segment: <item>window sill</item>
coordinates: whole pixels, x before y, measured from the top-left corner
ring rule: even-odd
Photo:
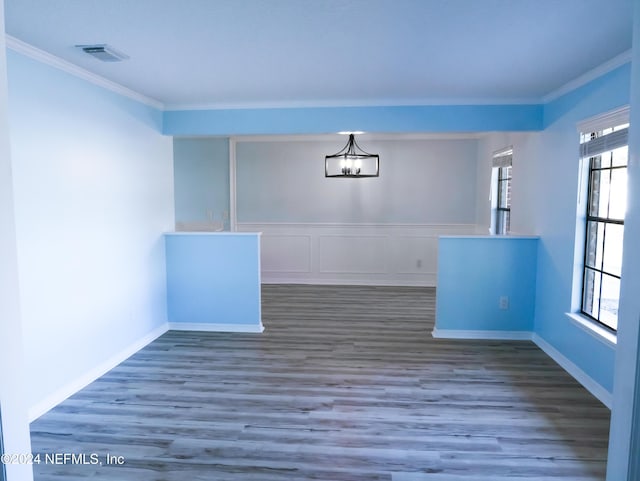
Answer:
[[[602,327],[595,322],[584,316],[578,313],[566,313],[572,322],[593,337],[610,347],[616,348],[617,344],[617,335],[607,330],[606,328]]]

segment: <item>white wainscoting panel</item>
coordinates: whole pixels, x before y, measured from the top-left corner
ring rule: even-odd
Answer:
[[[333,284],[431,286],[436,286],[438,235],[474,235],[476,226],[472,224],[371,224],[237,223],[237,230],[244,232],[262,232],[261,258],[263,283]]]
[[[386,274],[387,268],[388,236],[350,235],[321,235],[318,237],[319,243],[319,272],[330,274]]]
[[[437,270],[437,259],[438,237],[434,235],[432,236],[408,236],[404,235],[393,238],[393,254],[397,274],[422,275],[435,275]]]
[[[311,243],[312,239],[311,235],[307,234],[302,235],[298,234],[270,234],[264,233],[262,237],[261,254],[261,263],[263,275],[268,275],[272,273],[311,273]]]

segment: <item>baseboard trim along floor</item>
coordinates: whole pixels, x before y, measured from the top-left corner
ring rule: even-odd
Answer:
[[[67,384],[30,408],[28,412],[29,422],[32,422],[68,398],[93,382],[133,355],[165,333],[170,330],[216,332],[259,333],[264,331],[264,325],[213,324],[195,323],[165,323],[100,364],[77,379]]]
[[[140,339],[132,343],[124,349],[109,358],[80,377],[62,387],[33,406],[28,411],[29,422],[32,422],[46,413],[111,370],[155,340],[164,334],[169,330],[169,325],[164,323]]]
[[[480,330],[463,330],[441,329],[434,327],[432,334],[433,338],[442,339],[496,340],[529,340],[533,342],[544,352],[601,402],[610,409],[612,405],[612,394],[540,336],[530,331],[502,331]]]
[[[613,398],[612,394],[556,349],[550,344],[537,334],[533,334],[532,341],[543,351],[575,379],[586,389],[606,406],[611,410]]]
[[[446,329],[439,329],[435,326],[432,332],[433,338],[446,339],[465,339],[488,340],[531,340],[533,335],[532,331],[512,331],[490,330],[468,330]]]
[[[180,322],[178,323],[174,322],[169,324],[169,330],[186,331],[220,332],[254,333],[260,333],[264,331],[264,326],[261,324],[234,324],[212,323],[184,323]]]

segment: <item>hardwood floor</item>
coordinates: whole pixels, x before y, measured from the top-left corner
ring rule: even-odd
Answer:
[[[169,332],[31,425],[33,452],[97,454],[103,465],[43,464],[34,466],[37,481],[82,479],[155,481],[174,480],[256,481],[309,480],[346,481],[497,481],[604,480],[610,412],[531,342],[434,340],[430,335],[434,320],[435,290],[420,288],[307,286],[264,286],[263,295],[264,334]],[[124,465],[105,465],[106,454],[124,457]]]

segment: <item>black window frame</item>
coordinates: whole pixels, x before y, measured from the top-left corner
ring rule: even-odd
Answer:
[[[496,216],[495,223],[497,235],[504,235],[510,232],[511,198],[512,165],[498,167],[497,184],[497,193]],[[506,187],[503,191],[506,192],[506,199],[503,198],[503,193],[502,184],[506,182]]]
[[[595,194],[593,189],[596,184],[593,176],[598,175],[602,178],[603,173],[608,173],[610,187],[614,170],[627,169],[628,165],[628,153],[626,163],[622,165],[613,165],[612,158],[608,162],[608,166],[603,166],[602,160],[605,155],[613,155],[614,148],[595,155],[588,156],[587,192],[584,234],[584,251],[582,269],[582,281],[580,310],[581,314],[602,326],[610,332],[617,333],[617,329],[602,321],[602,298],[603,280],[607,275],[620,281],[621,275],[605,270],[604,266],[605,260],[607,228],[610,224],[624,227],[624,219],[610,218],[611,194],[611,189],[609,187],[606,210],[606,217],[599,216],[599,212],[592,212],[592,208],[600,209],[600,199],[592,199]],[[598,310],[597,315],[593,315],[592,309],[588,312],[586,300],[588,295],[587,288],[589,281],[588,272],[600,277],[598,296]],[[598,246],[598,239],[599,225],[603,225],[602,242],[602,253],[599,266],[596,265]],[[602,131],[589,133],[591,140],[602,136]],[[596,237],[590,236],[590,232],[595,227]],[[600,191],[596,194],[600,196]],[[595,241],[595,246],[591,247]],[[593,296],[593,292],[589,295]]]

